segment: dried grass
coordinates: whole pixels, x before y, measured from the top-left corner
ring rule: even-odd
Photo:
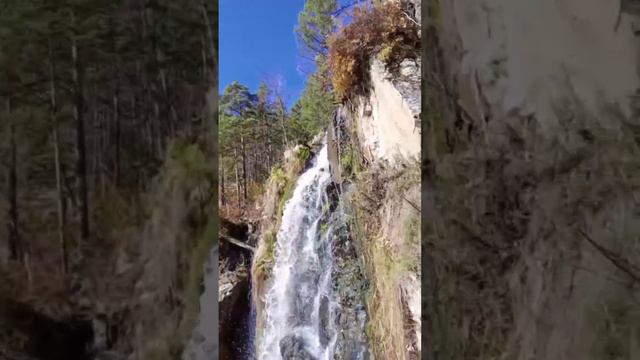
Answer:
[[[420,183],[419,167],[416,162],[403,169],[383,169],[376,166],[367,168],[355,174],[354,182],[357,190],[353,195],[354,215],[351,220],[351,227],[357,244],[363,255],[370,287],[367,297],[367,308],[370,319],[366,330],[376,358],[395,359],[417,359],[413,329],[415,325],[406,305],[407,300],[401,289],[401,283],[408,274],[416,274],[419,270],[419,234],[417,233],[418,215],[414,208],[408,218],[400,214],[399,209],[410,206],[403,197]],[[396,223],[388,223],[393,215],[400,216]],[[397,234],[398,238],[390,238],[392,233]]]
[[[522,358],[535,355],[544,358],[557,358],[558,354],[573,354],[568,358],[616,358],[631,359],[634,352],[622,345],[615,329],[585,321],[585,310],[612,297],[619,300],[631,298],[636,290],[621,288],[605,278],[619,278],[635,282],[579,235],[580,231],[601,235],[598,241],[624,263],[640,265],[639,240],[631,230],[639,219],[631,210],[640,189],[640,131],[614,109],[599,119],[585,110],[568,85],[565,99],[555,104],[560,126],[550,131],[543,130],[535,118],[524,118],[516,115],[490,119],[487,123],[482,119],[463,119],[463,111],[457,109],[446,90],[438,88],[438,62],[434,59],[434,78],[427,79],[430,91],[426,94],[429,142],[426,176],[429,186],[437,190],[427,194],[428,212],[424,244],[433,268],[432,300],[423,311],[432,319],[426,336],[430,338],[431,352],[443,359],[489,359]],[[600,357],[578,347],[577,342],[587,339],[602,339],[610,345],[599,345],[609,355]],[[627,324],[616,322],[624,329],[637,328],[637,318],[629,316]],[[613,222],[627,230],[626,237],[607,228]],[[549,329],[568,338],[564,343],[554,341]],[[623,215],[612,218],[611,211],[617,208],[627,208]],[[561,309],[570,308],[573,315],[565,319]]]

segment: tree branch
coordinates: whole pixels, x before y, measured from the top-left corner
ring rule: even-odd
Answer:
[[[586,234],[583,230],[579,229],[578,233],[586,240],[617,268],[627,274],[630,278],[636,282],[640,282],[640,277],[630,268],[635,267],[626,260],[615,254],[611,251],[605,248],[599,244]]]
[[[250,252],[255,252],[255,248],[243,242],[242,241],[226,235],[221,235],[221,238],[227,241],[232,244],[237,246],[252,251]]]
[[[367,0],[356,0],[346,5],[344,5],[338,9],[334,11],[331,15],[334,16],[340,15],[341,13],[350,8],[358,4],[363,3]]]

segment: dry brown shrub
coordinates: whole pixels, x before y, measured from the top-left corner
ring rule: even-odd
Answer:
[[[409,58],[415,59],[419,56],[420,42],[420,29],[417,23],[404,12],[404,2],[389,2],[371,7],[364,6],[354,9],[353,20],[334,36],[329,39],[329,63],[332,83],[335,91],[343,101],[357,95],[365,95],[368,82],[368,72],[372,56],[378,54],[385,65],[390,71],[394,72],[403,60]]]

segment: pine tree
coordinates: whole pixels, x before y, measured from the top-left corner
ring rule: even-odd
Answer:
[[[326,55],[328,49],[327,44],[327,38],[335,31],[336,23],[333,15],[337,11],[338,5],[336,0],[306,0],[303,10],[298,17],[298,24],[295,30],[296,33],[301,40],[304,46],[311,54],[310,58],[314,58],[318,55]]]
[[[203,133],[204,123],[201,111],[205,93],[211,79],[214,57],[207,39],[213,36],[211,25],[203,16],[212,12],[210,4],[197,0],[116,0],[5,0],[0,6],[0,143],[3,170],[0,183],[2,218],[1,240],[10,239],[5,245],[17,261],[31,248],[56,244],[60,260],[53,261],[63,273],[71,271],[72,256],[83,257],[83,250],[77,252],[80,239],[87,247],[94,238],[106,236],[99,230],[108,227],[100,216],[105,190],[111,188],[118,192],[144,191],[164,161],[168,144],[178,137]]]

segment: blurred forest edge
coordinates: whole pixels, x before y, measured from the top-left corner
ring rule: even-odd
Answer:
[[[474,4],[431,0],[426,2],[423,104],[425,125],[423,174],[427,215],[423,224],[423,268],[425,272],[423,307],[428,355],[433,359],[635,359],[639,357],[638,276],[638,187],[639,121],[638,90],[624,89],[630,83],[637,85],[637,41],[629,24],[637,21],[637,15],[622,14],[622,31],[615,32],[606,15],[618,12],[618,4],[597,3],[592,8],[568,1],[539,1],[533,13],[527,1],[480,1]],[[520,46],[529,46],[520,36],[543,39],[545,47],[536,49],[536,57],[521,57]],[[517,92],[523,101],[505,110],[506,97]],[[592,58],[591,54],[620,54],[602,61]],[[597,106],[589,102],[590,94],[596,94]],[[586,65],[598,68],[583,73]],[[541,87],[532,87],[526,82],[534,82]]]
[[[81,359],[101,353],[116,355],[139,353],[145,358],[174,358],[180,351],[181,343],[188,334],[194,296],[197,304],[202,265],[207,256],[197,256],[196,251],[208,253],[215,231],[214,196],[216,189],[214,161],[215,120],[212,99],[216,55],[214,45],[217,14],[213,2],[196,0],[113,1],[95,0],[7,0],[0,3],[0,170],[0,221],[5,225],[0,227],[0,355],[22,354],[44,359]]]

